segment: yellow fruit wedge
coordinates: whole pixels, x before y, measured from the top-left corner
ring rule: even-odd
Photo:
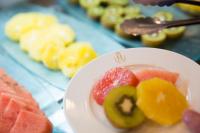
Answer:
[[[39,29],[47,27],[53,24],[57,23],[57,19],[54,16],[42,14],[43,13],[37,13],[31,12],[29,13],[20,13],[14,16],[6,23],[5,30],[6,35],[12,40],[15,41],[19,41],[20,37],[24,34],[34,29]]]
[[[59,39],[64,42],[65,46],[69,45],[71,43],[75,40],[75,35],[76,37],[74,30],[69,26],[65,24],[55,24],[51,26],[47,29],[48,38],[52,38],[57,37]]]
[[[20,41],[20,48],[24,51],[28,52],[29,48],[30,50],[33,45],[34,47],[34,44],[40,44],[41,42],[40,38],[41,40],[42,31],[40,30],[33,30],[31,31],[26,33],[21,36]]]
[[[96,58],[97,55],[95,51],[89,43],[82,42],[79,42],[72,44],[68,47],[64,49],[64,50],[60,52],[58,59],[58,63],[59,67],[63,72],[63,73],[69,77],[73,77],[80,68],[95,58]]]
[[[173,84],[167,81],[158,78],[154,78],[152,79],[143,81],[138,85],[137,90],[137,99],[138,97],[137,103],[138,107],[143,111],[147,118],[148,118],[157,123],[161,125],[166,125],[164,126],[172,125],[180,121],[182,117],[183,112],[188,106],[186,99],[178,90]]]
[[[45,28],[41,29],[33,30],[22,35],[22,36],[20,39],[20,45],[21,49],[28,52],[31,58],[35,60],[36,61],[41,61],[43,60],[42,57],[45,50],[48,46],[49,45],[54,44],[58,46],[59,47],[63,47],[68,45],[73,42],[75,38],[75,34],[74,32],[69,26],[60,24],[55,24]],[[46,58],[45,59],[45,64],[49,67],[51,67],[52,66],[47,65]],[[51,68],[54,69],[58,69],[53,67]],[[48,56],[49,58],[49,55]]]
[[[178,7],[182,10],[188,12],[192,14],[200,16],[199,15],[200,11],[200,7],[195,5],[183,4],[182,3],[180,4],[180,3],[175,5]]]
[[[57,70],[59,69],[58,64],[58,53],[63,49],[65,48],[54,43],[49,43],[51,44],[46,44],[44,52],[42,55],[42,61],[45,66],[50,69]]]

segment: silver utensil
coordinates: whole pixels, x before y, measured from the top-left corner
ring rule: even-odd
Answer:
[[[149,34],[157,32],[165,28],[177,27],[182,26],[198,24],[200,24],[200,18],[195,18],[184,20],[166,21],[161,21],[160,19],[156,18],[146,17],[148,18],[143,18],[133,19],[125,20],[120,26],[123,31],[128,34],[135,35]]]

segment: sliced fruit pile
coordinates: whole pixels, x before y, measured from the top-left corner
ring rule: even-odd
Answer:
[[[32,96],[28,91],[9,76],[6,74],[4,70],[0,69],[0,132],[3,133],[52,133],[53,128],[51,123],[39,107],[37,103]]]
[[[73,77],[80,68],[95,58],[97,55],[90,43],[84,42],[74,42],[76,37],[74,30],[70,26],[66,24],[60,24],[55,16],[40,13],[32,12],[27,13],[21,13],[16,15],[10,19],[7,23],[5,27],[5,33],[11,40],[19,42],[20,47],[23,51],[27,52],[30,57],[31,58],[36,61],[41,62],[48,68],[54,70],[61,70],[69,77]]]
[[[121,68],[117,67],[110,70],[106,72],[102,78],[95,84],[92,90],[92,95],[97,104],[103,105],[104,111],[106,116],[113,126],[120,128],[126,129],[133,128],[142,124],[145,119],[148,119],[159,124],[164,126],[168,126],[173,125],[177,123],[181,120],[184,110],[188,108],[188,104],[185,97],[181,94],[175,84],[179,77],[179,73],[170,72],[165,70],[151,69],[145,69],[135,72],[125,68]]]
[[[120,25],[124,20],[129,19],[135,18],[145,17],[142,13],[142,12],[139,6],[137,6],[129,5],[129,1],[127,0],[70,0],[72,4],[73,3],[80,4],[80,6],[84,8],[86,11],[88,16],[92,19],[99,21],[105,27],[109,29],[114,30],[116,34],[120,36],[129,39],[133,39],[137,37],[135,37],[127,34],[122,30],[120,29]],[[158,46],[163,43],[168,39],[174,39],[178,38],[182,36],[185,30],[185,27],[179,27],[177,28],[172,28],[161,31],[158,33],[156,33],[148,35],[143,35],[142,34],[141,39],[144,45],[154,47]],[[160,11],[153,16],[163,21],[171,21],[173,20],[173,16],[174,15],[169,12],[164,11]]]

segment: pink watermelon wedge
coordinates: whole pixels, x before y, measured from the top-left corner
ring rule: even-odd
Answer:
[[[52,131],[52,126],[50,122],[45,115],[39,108],[38,104],[37,103],[33,98],[31,94],[10,77],[2,70],[0,68],[0,133],[51,133]]]
[[[3,119],[4,120],[0,121],[1,126],[2,124],[4,128],[2,129],[1,130],[8,133],[13,126],[16,120],[18,115],[21,110],[25,110],[38,114],[42,115],[44,114],[40,111],[34,108],[32,108],[29,104],[29,106],[25,104],[22,102],[17,101],[13,99],[11,99],[8,104],[3,113]]]
[[[52,126],[51,124],[46,117],[27,111],[23,110],[21,110],[17,117],[16,121],[14,125],[10,131],[10,133],[51,133],[52,131]]]
[[[0,70],[0,80],[10,88],[10,90],[15,91],[17,94],[18,95],[25,98],[32,99],[34,101],[35,101],[32,96],[24,87],[20,85],[13,79],[9,76],[1,69]]]
[[[158,78],[169,81],[170,82],[174,84],[175,84],[179,76],[179,74],[174,72],[170,72],[165,70],[151,69],[143,69],[145,70],[141,70],[137,72],[135,72],[135,74],[137,78],[140,82],[144,80],[146,80],[157,77]]]
[[[39,107],[37,103],[31,99],[32,100],[25,98],[21,97],[17,95],[11,93],[7,93],[3,92],[1,93],[0,91],[0,95],[6,96],[11,99],[15,99],[15,100],[23,102],[25,104],[33,106],[35,108],[39,109]]]
[[[11,89],[10,88],[9,86],[5,84],[1,79],[0,81],[0,92],[4,92],[15,93],[15,91]]]

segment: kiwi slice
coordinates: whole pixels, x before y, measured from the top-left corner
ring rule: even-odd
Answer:
[[[86,9],[91,7],[98,6],[100,4],[101,0],[81,0],[79,1],[81,6]]]
[[[154,47],[158,46],[163,43],[166,39],[166,35],[163,31],[159,31],[161,32],[150,34],[146,34],[141,36],[143,44],[147,46]]]
[[[186,27],[182,26],[181,27],[177,27],[169,28],[163,30],[166,34],[169,39],[175,39],[181,37],[184,33],[186,29]]]
[[[104,12],[104,8],[100,6],[95,6],[97,7],[92,7],[87,10],[87,14],[90,18],[94,19],[98,19],[102,16]]]
[[[140,125],[144,121],[145,117],[143,113],[139,109],[136,105],[136,88],[135,88],[132,86],[122,86],[112,89],[106,97],[103,105],[105,113],[108,119],[114,127],[125,129],[128,129],[133,128]]]
[[[121,17],[118,15],[108,15],[104,14],[101,18],[101,23],[104,27],[108,28],[113,29],[114,27],[119,21]]]
[[[173,15],[172,13],[165,11],[161,11],[157,12],[155,15],[154,13],[154,17],[160,19],[162,21],[172,21],[174,16]]]
[[[107,15],[111,15],[109,16],[114,15],[119,15],[120,16],[124,14],[124,8],[120,6],[112,5],[113,6],[108,6],[106,9],[104,14]]]
[[[129,4],[129,0],[107,0],[110,5],[115,5],[124,6]]]
[[[137,15],[141,13],[141,11],[140,7],[136,6],[127,6],[127,8],[126,6],[124,10],[125,14],[126,15]]]

